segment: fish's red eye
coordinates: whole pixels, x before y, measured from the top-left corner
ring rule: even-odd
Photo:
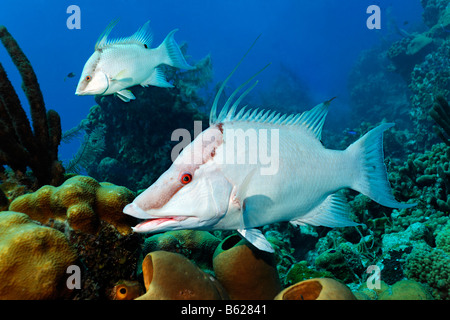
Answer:
[[[189,173],[184,173],[181,177],[180,181],[181,181],[182,184],[187,184],[191,182],[192,180],[192,175]]]
[[[88,76],[85,77],[86,82],[87,81],[89,81],[93,78],[92,77],[88,75]]]

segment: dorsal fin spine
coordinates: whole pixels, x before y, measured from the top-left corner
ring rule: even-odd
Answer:
[[[251,50],[261,35],[259,35],[255,40],[247,51],[235,67],[227,77],[222,84],[219,89],[214,100],[211,110],[210,115],[210,126],[218,123],[217,112],[217,107],[221,94],[229,80],[238,68],[243,61],[244,59]]]
[[[233,104],[229,111],[227,115],[227,119],[231,119],[234,116],[235,112],[236,109],[244,97],[257,85],[258,81],[254,81],[256,82],[244,92],[241,95]]]
[[[115,19],[110,23],[100,36],[95,46],[96,51],[97,50],[105,48],[107,46],[115,44],[144,44],[148,47],[150,47],[152,41],[153,35],[148,31],[148,27],[150,22],[149,20],[132,35],[128,37],[121,37],[116,39],[112,39],[108,40],[108,37],[112,30],[119,20]]]
[[[119,20],[117,17],[116,19],[115,19],[109,23],[105,30],[101,33],[95,45],[95,50],[97,50],[103,47],[107,41],[107,38],[110,33]]]

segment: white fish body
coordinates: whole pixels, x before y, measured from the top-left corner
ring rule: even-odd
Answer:
[[[115,94],[125,102],[135,99],[134,95],[127,88],[136,85],[146,86],[151,85],[161,87],[173,87],[166,80],[162,71],[158,67],[162,64],[189,70],[193,69],[185,60],[174,38],[175,30],[171,31],[160,46],[156,48],[151,49],[152,36],[148,31],[149,22],[145,23],[136,33],[129,37],[109,40],[108,36],[117,21],[113,21],[102,34],[95,45],[95,50],[84,66],[76,91],[76,95],[104,95]]]
[[[382,133],[394,124],[382,124],[342,151],[326,149],[320,141],[322,128],[328,109],[329,101],[301,114],[287,116],[275,112],[250,110],[245,113],[243,109],[237,114],[235,110],[243,96],[249,92],[250,88],[230,107],[231,100],[238,90],[229,99],[220,114],[216,115],[217,101],[229,77],[219,91],[210,114],[210,128],[202,132],[190,145],[186,147],[168,170],[150,187],[124,208],[124,213],[146,220],[133,229],[137,232],[157,232],[180,229],[235,229],[258,249],[273,252],[271,245],[257,228],[275,222],[288,221],[297,225],[307,224],[317,226],[339,227],[359,225],[349,219],[349,207],[344,197],[337,192],[342,188],[353,188],[385,206],[399,208],[406,208],[416,205],[398,203],[392,195],[383,158],[382,143]],[[255,143],[246,143],[244,138],[252,136],[260,139]],[[238,159],[247,159],[240,165]],[[256,153],[260,158],[251,160]]]

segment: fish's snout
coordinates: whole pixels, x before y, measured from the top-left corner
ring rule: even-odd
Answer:
[[[82,89],[81,90],[79,85],[78,85],[75,92],[75,95],[84,95],[84,91]]]
[[[147,213],[134,203],[129,203],[131,204],[126,205],[123,210],[124,213],[137,218],[142,219],[149,219],[149,214]]]

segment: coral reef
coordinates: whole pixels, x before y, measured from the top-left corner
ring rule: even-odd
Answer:
[[[117,186],[110,183],[100,183],[91,177],[81,176],[76,176],[66,180],[60,187],[44,186],[35,192],[22,195],[11,202],[10,209],[27,214],[33,219],[62,232],[70,243],[80,262],[76,264],[81,268],[82,275],[81,290],[75,290],[72,299],[104,299],[109,296],[112,289],[117,281],[122,280],[132,281],[136,279],[136,271],[138,260],[141,250],[141,236],[131,232],[130,226],[136,223],[134,219],[122,213],[123,207],[134,199],[134,193],[124,187]]]
[[[426,56],[425,60],[421,63],[416,65],[411,73],[411,79],[409,85],[412,94],[411,99],[412,104],[410,114],[412,120],[417,134],[416,141],[420,142],[424,149],[429,149],[433,143],[437,142],[436,137],[429,134],[432,130],[432,122],[429,112],[433,107],[437,98],[442,97],[441,99],[450,99],[450,84],[449,80],[450,74],[450,64],[448,57],[450,54],[450,40],[445,40],[439,48]]]
[[[319,255],[315,260],[315,266],[322,269],[329,271],[339,279],[340,279],[346,283],[356,280],[354,275],[348,264],[346,259],[344,255],[341,250],[333,249],[326,251]]]
[[[78,265],[81,270],[82,277],[80,286],[80,290],[76,290],[72,298],[77,300],[86,299],[104,300],[110,298],[119,281],[137,281],[137,277],[136,272],[138,264],[138,259],[141,253],[141,248],[142,240],[140,235],[133,233],[125,235],[121,235],[112,225],[101,220],[99,230],[96,234],[85,233],[81,231],[68,228],[66,223],[56,221],[51,225],[65,234],[79,258],[80,263]],[[126,296],[136,294],[137,287],[129,287],[130,291]]]
[[[373,287],[369,288],[366,282],[362,284],[357,288],[353,290],[352,291],[355,296],[358,300],[377,300],[379,295],[383,294],[382,293],[390,288],[390,286],[383,281],[379,281],[379,283],[376,287],[375,284]]]
[[[424,11],[422,15],[424,23],[429,27],[431,28],[437,25],[440,18],[442,14],[443,13],[447,10],[449,2],[449,0],[421,0],[421,4],[424,9]]]
[[[213,262],[214,273],[218,281],[222,284],[229,296],[233,300],[250,300],[273,299],[277,293],[281,290],[281,285],[273,255],[253,248],[245,239],[241,239],[238,235],[234,234],[224,239],[219,245],[214,253]]]
[[[436,134],[447,146],[450,146],[450,107],[448,103],[442,96],[438,96],[434,105],[432,109],[429,111],[430,115],[434,120],[440,127],[433,127]]]
[[[387,54],[394,65],[395,71],[401,74],[411,90],[411,107],[409,113],[414,126],[414,139],[419,148],[413,151],[423,151],[431,148],[432,144],[436,143],[436,138],[428,133],[432,130],[432,123],[428,112],[433,106],[437,97],[441,96],[448,101],[450,97],[450,82],[448,81],[450,73],[450,65],[448,57],[450,53],[450,42],[448,28],[450,24],[450,9],[448,0],[421,1],[424,8],[423,20],[430,28],[423,32],[415,32],[410,36],[393,43]]]
[[[275,300],[356,300],[356,298],[347,286],[333,279],[325,278],[315,278],[308,280],[302,281],[287,288],[280,292],[275,298]]]
[[[60,118],[57,112],[53,110],[46,111],[43,97],[35,74],[29,61],[14,39],[4,26],[0,26],[0,39],[7,50],[17,68],[23,80],[22,86],[29,103],[33,127],[33,131],[26,114],[22,107],[19,99],[2,66],[0,66],[0,164],[9,166],[12,170],[24,173],[30,167],[36,180],[36,188],[46,184],[58,185],[63,181],[64,169],[58,158],[58,149],[61,139],[61,125]]]
[[[426,286],[422,285],[416,281],[410,280],[401,280],[390,286],[381,280],[377,289],[376,285],[374,288],[368,288],[366,283],[362,284],[357,290],[353,291],[353,293],[358,300],[434,300]]]
[[[393,44],[388,51],[388,56],[395,67],[395,71],[402,75],[405,79],[409,78],[414,66],[422,62],[426,55],[432,52],[434,48],[433,39],[426,34],[418,34],[409,38],[405,38]]]
[[[176,253],[161,251],[155,251],[147,255],[144,260],[142,265],[145,288],[147,290],[145,294],[136,299],[139,300],[223,300],[228,298],[227,294],[219,282],[211,276],[204,272],[200,269],[188,259],[181,255]]]
[[[450,84],[448,80],[450,75],[450,41],[449,37],[450,13],[449,0],[421,1],[424,8],[423,20],[430,27],[425,30],[419,27],[415,27],[409,33],[403,30],[401,39],[395,41],[388,38],[377,47],[361,54],[350,75],[348,81],[350,96],[351,117],[355,119],[350,125],[351,131],[361,133],[361,130],[357,127],[362,117],[369,123],[378,123],[384,118],[390,122],[395,122],[400,130],[392,133],[399,140],[403,141],[402,148],[392,148],[397,153],[402,149],[406,155],[410,152],[423,152],[431,149],[432,145],[438,142],[437,136],[430,135],[433,123],[429,113],[439,96],[446,100],[450,100]]]
[[[411,254],[407,257],[405,267],[405,275],[410,279],[425,283],[431,287],[433,296],[439,299],[450,299],[450,252],[442,249],[438,247],[434,248],[425,243],[420,243],[415,245],[411,252]]]
[[[48,227],[41,226],[35,223],[26,214],[8,211],[0,212],[0,280],[0,299],[28,299],[32,300],[41,299],[69,298],[72,292],[66,286],[67,275],[66,271],[68,267],[76,262],[77,257],[63,233]]]
[[[393,225],[386,231],[391,232],[396,232],[404,230],[410,225],[416,222],[425,223],[432,233],[436,232],[449,219],[448,214],[450,206],[450,174],[449,176],[450,147],[443,143],[433,145],[431,151],[427,151],[423,154],[417,153],[410,154],[405,164],[393,167],[390,176],[390,181],[396,181],[394,189],[394,195],[400,199],[407,197],[418,199],[419,203],[417,207],[409,210],[394,210],[392,215],[393,221]]]
[[[133,223],[134,219],[122,213],[123,207],[134,199],[134,193],[126,188],[109,183],[104,182],[100,183],[91,177],[83,176],[76,176],[66,180],[60,187],[44,186],[33,193],[23,195],[15,199],[10,205],[10,210],[26,213],[32,218],[43,223],[48,223],[52,220],[66,221],[74,229],[89,233],[95,233],[99,230],[100,221],[105,221],[114,226],[121,234],[125,235],[131,233],[130,225]]]
[[[27,184],[29,181],[27,176],[22,173],[18,172],[14,172],[9,169],[0,174],[0,189],[5,198],[4,197],[2,201],[3,209],[6,210],[9,206],[12,201],[19,196],[33,191]]]
[[[410,280],[404,280],[397,282],[379,295],[378,300],[432,300],[430,293],[421,285],[417,282]]]
[[[327,271],[318,271],[308,266],[307,261],[300,261],[300,262],[293,264],[289,270],[286,275],[285,282],[283,286],[284,287],[290,286],[296,283],[306,280],[316,278],[334,278],[333,274]]]

